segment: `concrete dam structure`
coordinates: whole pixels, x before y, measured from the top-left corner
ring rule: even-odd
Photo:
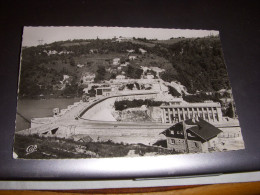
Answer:
[[[113,106],[115,101],[119,100],[148,99],[156,98],[159,92],[144,91],[145,92],[122,94],[106,97],[98,97],[87,102],[78,102],[61,111],[58,115],[54,117],[34,119],[30,122],[32,122],[31,128],[16,132],[18,134],[28,135],[33,134],[37,134],[41,136],[52,136],[69,138],[75,135],[88,135],[95,141],[105,141],[110,140],[117,143],[122,143],[136,144],[140,143],[148,145],[151,145],[161,139],[166,139],[163,135],[159,134],[174,124],[167,123],[145,122],[129,122],[115,121],[111,113],[109,116],[109,112]],[[225,128],[225,124],[214,124],[216,127]],[[240,124],[234,124],[236,127]]]

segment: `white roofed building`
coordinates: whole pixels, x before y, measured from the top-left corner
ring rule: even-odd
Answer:
[[[120,58],[114,58],[113,61],[113,65],[119,65],[120,63]]]
[[[147,52],[147,51],[141,48],[139,48],[139,52],[142,54],[148,53]]]

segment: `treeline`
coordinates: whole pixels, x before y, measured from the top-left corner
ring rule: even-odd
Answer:
[[[137,53],[139,53],[139,48],[142,48],[147,49],[146,46],[138,44],[134,44],[131,42],[115,42],[111,40],[96,39],[94,40],[85,40],[89,42],[90,43],[84,44],[77,44],[69,46],[64,46],[63,42],[55,42],[49,45],[48,46],[48,50],[55,50],[59,52],[60,51],[68,50],[74,52],[69,55],[73,56],[77,56],[88,53],[93,49],[93,53],[104,54],[116,52],[117,53],[125,53],[127,49],[132,49]],[[78,40],[74,40],[77,42],[70,42],[73,43],[77,43],[80,41]]]
[[[170,45],[165,45],[159,44],[153,48],[153,52],[160,56],[165,58],[169,60],[172,64],[177,73],[173,70],[170,69],[164,72],[161,76],[162,79],[169,82],[176,80],[182,83],[187,88],[188,92],[193,93],[198,90],[209,91],[217,91],[221,89],[226,89],[230,88],[230,84],[228,78],[226,67],[224,61],[221,47],[221,43],[218,37],[210,37],[208,38],[199,38],[195,39],[183,40],[174,44]]]
[[[222,103],[221,102],[220,98],[218,94],[212,95],[208,95],[204,93],[199,93],[201,94],[189,95],[182,94],[184,95],[182,95],[183,99],[184,100],[191,103],[199,102],[208,101],[218,102]]]

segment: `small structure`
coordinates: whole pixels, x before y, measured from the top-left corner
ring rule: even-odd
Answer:
[[[142,54],[146,54],[147,52],[147,51],[141,48],[139,48],[139,52]]]
[[[150,74],[152,73],[146,73],[148,74],[144,77],[147,79],[154,79],[154,75]]]
[[[137,57],[138,56],[129,56],[129,60],[135,60]]]
[[[76,135],[72,137],[74,141],[88,143],[86,142],[91,142],[94,140],[88,135]]]
[[[129,62],[126,62],[120,65],[121,67],[125,67],[129,65]]]
[[[98,49],[90,49],[89,52],[91,54],[93,54],[98,53]]]
[[[81,68],[84,67],[84,64],[77,64],[77,67]]]
[[[217,137],[222,131],[211,124],[207,122],[201,118],[196,118],[198,119],[189,119],[182,122],[178,123],[167,129],[161,133],[159,134],[163,134],[166,136],[167,140],[167,148],[172,149],[179,152],[186,153],[208,152],[214,150],[216,150],[216,148],[218,144],[218,137]]]
[[[112,94],[112,88],[110,87],[98,87],[100,88],[96,88],[96,95],[99,96],[111,96]]]
[[[125,50],[129,53],[132,53],[136,51],[132,49],[129,50]]]
[[[113,65],[119,65],[120,63],[120,58],[114,58],[113,61]]]
[[[125,75],[117,75],[116,78],[117,80],[121,80],[126,78]]]
[[[81,81],[82,79],[84,85],[85,84],[93,83],[95,78],[95,74],[87,73],[84,75],[83,74]]]

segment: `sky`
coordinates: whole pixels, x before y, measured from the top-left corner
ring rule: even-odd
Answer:
[[[109,39],[120,36],[125,37],[145,38],[150,39],[166,40],[175,37],[185,37],[189,38],[194,37],[204,37],[210,35],[218,35],[219,33],[218,31],[210,30],[195,30],[173,29],[151,28],[145,28],[111,27],[66,27],[24,27],[23,37],[23,41],[22,46],[35,46],[39,45],[39,40],[43,40],[42,44],[48,43],[47,44],[57,41],[61,41],[77,39],[96,39],[97,37],[100,39]]]

